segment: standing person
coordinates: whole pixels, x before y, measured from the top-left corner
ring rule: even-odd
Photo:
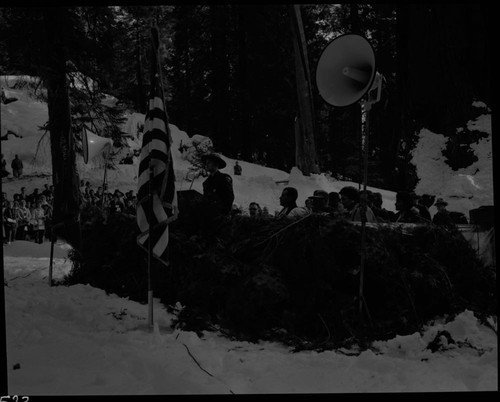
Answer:
[[[127,198],[125,202],[125,207],[124,212],[127,214],[135,216],[136,214],[136,206],[135,206],[132,198]]]
[[[2,200],[2,206],[3,208],[7,206],[7,202],[9,201],[7,197],[7,194],[4,192],[2,192],[2,197],[1,202]]]
[[[362,221],[362,215],[360,203],[360,193],[355,187],[349,186],[345,186],[340,191],[341,201],[346,211],[345,216],[348,219],[352,221]],[[366,204],[366,222],[377,222],[376,218],[373,212],[370,207]]]
[[[87,205],[95,206],[96,204],[96,197],[93,189],[90,189],[88,194],[87,201]]]
[[[437,225],[444,226],[450,228],[454,226],[455,224],[447,209],[446,208],[448,204],[444,199],[438,198],[435,203],[435,205],[438,211],[433,217],[432,222]]]
[[[49,188],[49,186],[46,182],[46,184],[44,184],[44,189],[41,194],[45,196],[46,197],[47,197],[52,194],[51,193],[51,192]]]
[[[234,195],[232,179],[230,175],[221,172],[218,170],[226,167],[226,163],[217,153],[212,153],[201,157],[205,165],[205,169],[209,175],[207,179],[203,183],[203,190],[204,206],[208,215],[208,216],[225,215],[229,214],[231,212],[234,199]]]
[[[21,186],[20,193],[16,194],[17,195],[17,199],[18,201],[22,200],[26,200],[28,196],[27,196],[26,192],[26,188]]]
[[[45,215],[44,210],[40,201],[38,201],[33,211],[32,217],[33,229],[34,239],[36,243],[40,244],[44,243],[43,242],[45,230]]]
[[[283,208],[281,210],[276,216],[277,219],[288,218],[296,218],[305,216],[309,214],[309,212],[306,208],[298,207],[296,202],[298,198],[298,192],[296,188],[292,187],[287,187],[283,189],[280,199],[279,197],[280,204]]]
[[[1,154],[1,177],[5,177],[9,175],[9,171],[8,173],[6,166],[7,166],[7,161],[5,159],[3,154]]]
[[[33,192],[31,195],[27,196],[26,201],[29,203],[33,204],[32,207],[34,208],[36,207],[36,203],[39,199],[40,194],[39,193],[39,189],[37,188],[36,187],[33,191]]]
[[[19,178],[22,176],[23,172],[23,164],[21,158],[20,160],[17,154],[16,154],[14,159],[12,160],[11,167],[13,171],[13,175],[15,178]]]
[[[5,232],[4,243],[9,244],[14,241],[17,229],[17,215],[16,210],[13,205],[13,202],[7,200],[7,204],[3,214]]]
[[[21,240],[25,240],[29,228],[31,217],[31,213],[29,209],[26,204],[26,200],[22,200],[19,202],[18,223],[18,228],[16,236],[16,239]]]
[[[234,167],[234,175],[238,175],[239,177],[242,173],[242,168],[239,164],[238,161],[236,161]]]
[[[120,200],[119,193],[115,192],[109,204],[110,209],[110,213],[120,213],[124,212],[125,208],[125,207],[124,203]]]

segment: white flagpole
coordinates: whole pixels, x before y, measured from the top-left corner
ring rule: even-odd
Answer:
[[[150,330],[154,329],[153,328],[153,295],[151,275],[151,270],[153,247],[152,227],[153,207],[153,186],[152,184],[154,176],[154,167],[151,162],[152,160],[150,155],[149,166],[149,197],[148,201],[149,205],[149,214],[148,218],[149,224],[149,232],[148,255],[148,325]],[[148,145],[151,152],[151,141]]]

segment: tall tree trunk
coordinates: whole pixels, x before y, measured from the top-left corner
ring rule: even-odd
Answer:
[[[67,40],[68,32],[73,29],[68,9],[63,7],[49,8],[43,11],[46,33],[46,56],[46,65],[42,72],[47,88],[49,123],[51,146],[53,184],[55,191],[53,209],[53,224],[65,223],[66,232],[62,237],[79,250],[81,244],[81,236],[79,220],[80,197],[79,190],[79,180],[76,168],[74,142],[71,125],[70,107],[66,72],[67,50],[70,45]]]
[[[411,85],[409,81],[409,59],[408,36],[407,26],[410,22],[410,10],[408,4],[398,4],[397,9],[397,40],[396,44],[397,56],[397,97],[400,110],[399,119],[399,138],[395,142],[394,154],[402,156],[404,154],[403,143],[408,143],[416,128],[412,110],[412,99],[410,95]],[[397,172],[394,179],[394,184],[396,188],[403,189],[407,188],[405,184],[408,180],[408,164],[405,160],[405,163],[400,163],[396,165]]]
[[[229,128],[229,86],[230,78],[229,63],[227,51],[227,21],[228,17],[225,5],[210,5],[211,17],[211,27],[212,35],[211,39],[212,51],[212,69],[213,79],[212,84],[213,128],[213,136],[216,148],[226,154],[232,154],[231,134]]]
[[[251,161],[253,149],[252,145],[251,136],[250,108],[249,95],[248,58],[247,54],[248,44],[247,26],[248,22],[249,6],[237,5],[238,21],[238,52],[237,75],[238,99],[238,123],[239,129],[237,130],[239,138],[238,145],[243,160]]]
[[[319,173],[317,156],[316,151],[314,122],[314,111],[312,99],[312,92],[310,80],[306,43],[300,11],[299,5],[289,5],[291,21],[293,46],[294,46],[295,62],[296,80],[299,110],[298,124],[300,132],[300,141],[296,142],[296,163],[304,175],[309,175],[312,173]]]

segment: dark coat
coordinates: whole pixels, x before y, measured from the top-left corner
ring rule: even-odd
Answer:
[[[16,160],[16,158],[12,160],[11,167],[13,169],[17,169],[15,170],[22,169],[23,167],[22,159],[21,161],[18,157]]]
[[[439,211],[434,215],[433,220],[432,220],[434,224],[442,226],[450,227],[454,226],[454,222],[448,211]]]
[[[125,205],[119,200],[117,201],[113,199],[110,202],[109,207],[110,205],[110,211],[113,213],[119,213],[124,212],[125,208]]]
[[[429,211],[427,207],[423,205],[419,204],[417,204],[416,207],[417,207],[419,211],[419,215],[423,218],[429,221],[431,221],[431,216]]]
[[[8,226],[15,226],[17,225],[17,221],[18,215],[13,207],[9,207],[11,208],[6,208],[3,213],[4,220],[7,225],[8,223]],[[14,220],[16,222],[10,222],[10,220]]]
[[[203,189],[204,201],[207,208],[212,209],[216,212],[223,214],[226,214],[231,212],[233,202],[235,197],[234,196],[232,179],[230,175],[218,171],[214,174],[209,176],[203,183]]]
[[[407,210],[400,211],[396,216],[396,218],[395,222],[404,223],[425,223],[426,221],[419,215],[418,210],[417,208],[413,207],[411,209]]]
[[[372,210],[374,214],[378,221],[383,222],[392,222],[396,220],[396,213],[390,211],[383,208],[372,207]]]

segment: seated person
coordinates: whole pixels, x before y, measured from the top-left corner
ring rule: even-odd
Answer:
[[[258,217],[262,216],[262,212],[261,208],[259,204],[255,202],[251,202],[249,205],[249,213],[250,217]]]
[[[414,206],[418,209],[420,217],[430,222],[431,221],[431,217],[430,213],[428,209],[425,205],[422,199],[422,196],[416,195],[415,193],[411,193],[414,199]]]
[[[383,200],[382,196],[380,192],[372,192],[369,196],[371,199],[371,208],[375,216],[379,222],[393,222],[396,218],[395,213],[384,208],[383,207]]]
[[[450,228],[455,226],[455,223],[446,207],[449,204],[441,198],[438,198],[435,203],[435,205],[438,211],[433,217],[432,222],[437,225],[444,226]]]
[[[311,212],[324,215],[329,215],[330,211],[328,205],[329,196],[327,192],[323,190],[315,190],[312,197],[308,197],[312,199]]]
[[[396,216],[395,222],[402,223],[424,223],[426,218],[422,218],[419,212],[418,208],[415,207],[414,202],[414,198],[410,192],[404,191],[399,191],[396,195],[396,203],[395,205],[398,212]]]
[[[335,218],[340,217],[345,213],[345,210],[341,202],[340,198],[340,194],[337,192],[331,192],[328,194],[329,198],[328,205],[329,211],[331,216]]]
[[[296,218],[305,216],[309,214],[309,211],[305,208],[297,206],[296,201],[298,197],[298,193],[296,188],[291,187],[284,188],[280,197],[280,204],[283,208],[276,216],[277,219],[288,218]]]
[[[346,211],[344,216],[352,221],[362,221],[362,212],[360,204],[360,193],[355,187],[349,186],[345,186],[340,191],[341,201]],[[373,212],[370,207],[366,204],[366,222],[377,222],[376,218]]]

